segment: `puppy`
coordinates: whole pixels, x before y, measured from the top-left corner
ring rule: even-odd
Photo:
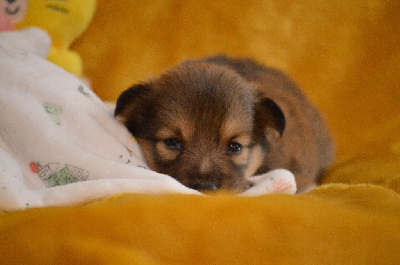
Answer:
[[[158,172],[170,175],[188,187],[198,190],[224,189],[241,191],[251,187],[250,177],[278,168],[286,168],[295,174],[299,192],[305,191],[315,186],[317,179],[332,162],[334,155],[333,142],[321,116],[293,81],[280,71],[265,67],[249,59],[236,59],[223,56],[217,56],[198,60],[189,60],[167,71],[159,77],[134,86],[122,93],[117,101],[115,115],[128,129],[138,141],[149,167]]]

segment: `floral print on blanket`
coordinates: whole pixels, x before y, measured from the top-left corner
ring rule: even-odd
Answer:
[[[40,178],[46,183],[47,187],[52,187],[69,184],[74,182],[83,181],[87,180],[89,175],[89,171],[76,167],[66,164],[55,163],[51,163],[43,165],[37,162],[31,162],[29,166],[32,172],[39,175]]]

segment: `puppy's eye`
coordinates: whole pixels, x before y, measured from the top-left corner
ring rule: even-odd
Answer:
[[[229,153],[232,154],[240,154],[242,150],[242,145],[236,142],[229,142],[227,148]]]
[[[164,140],[164,144],[171,150],[179,151],[182,150],[183,146],[183,145],[178,139],[174,138],[168,138]]]

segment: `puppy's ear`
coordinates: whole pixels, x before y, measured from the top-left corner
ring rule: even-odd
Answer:
[[[133,115],[137,117],[140,116],[140,109],[142,109],[143,100],[145,96],[149,94],[150,90],[149,85],[145,84],[139,84],[133,86],[122,93],[117,100],[116,107],[114,112],[114,116],[123,123],[126,124],[129,118]]]
[[[286,126],[286,119],[284,114],[280,107],[272,100],[268,98],[262,98],[257,105],[255,111],[255,125],[265,133],[271,129],[272,129],[279,133],[279,136],[282,136]]]

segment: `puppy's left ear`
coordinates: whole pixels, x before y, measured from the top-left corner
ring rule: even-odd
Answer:
[[[265,133],[269,130],[272,129],[279,133],[279,136],[282,136],[286,126],[286,119],[284,114],[282,110],[272,99],[268,98],[262,98],[257,105],[255,111],[255,125]]]
[[[121,94],[117,100],[116,107],[114,112],[114,116],[123,123],[125,124],[130,116],[134,116],[137,118],[143,116],[141,112],[142,112],[143,99],[149,94],[150,89],[149,85],[145,84],[137,84],[128,89]],[[133,112],[136,115],[132,115]]]

